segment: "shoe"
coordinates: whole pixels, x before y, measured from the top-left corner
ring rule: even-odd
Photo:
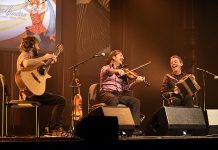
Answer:
[[[51,134],[49,128],[50,127],[45,127],[44,130],[44,136],[51,136]]]
[[[142,136],[143,134],[144,133],[140,130],[136,130],[136,128],[133,133],[133,136]]]
[[[49,137],[65,137],[66,133],[67,134],[65,130],[61,127],[55,130],[52,130],[48,128],[50,127],[45,127],[44,132],[44,136]]]
[[[67,133],[61,126],[60,128],[59,128],[55,130],[51,130],[51,134],[52,136],[61,137],[65,137]]]

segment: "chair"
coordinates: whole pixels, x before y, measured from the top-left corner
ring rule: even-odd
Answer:
[[[2,109],[2,112],[6,111],[5,112],[5,117],[3,112],[2,114],[2,118],[6,118],[5,119],[5,122],[4,119],[2,121],[2,131],[5,131],[5,134],[7,137],[8,133],[8,110],[11,109],[12,109],[12,117],[14,117],[13,113],[13,109],[33,108],[35,109],[35,136],[38,137],[39,137],[39,107],[41,104],[41,103],[33,101],[27,101],[19,99],[15,100],[9,100],[9,95],[7,91],[7,88],[4,76],[2,75],[0,75],[2,86],[3,95],[2,99],[3,103],[2,107],[6,107]],[[15,118],[12,118],[12,123],[14,123],[13,119]],[[5,126],[5,130],[4,129]]]
[[[105,103],[101,102],[99,98],[100,84],[98,83],[93,83],[95,84],[91,84],[89,88],[88,95],[88,112],[90,112],[95,109],[99,107],[102,107],[107,106]],[[118,107],[127,107],[126,105],[122,104],[118,104],[117,108]]]

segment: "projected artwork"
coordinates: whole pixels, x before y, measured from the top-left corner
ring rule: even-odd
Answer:
[[[27,35],[34,35],[39,39],[41,48],[46,51],[51,50],[55,47],[56,41],[56,0],[0,0],[0,45],[1,49],[16,49],[19,47],[20,39]]]

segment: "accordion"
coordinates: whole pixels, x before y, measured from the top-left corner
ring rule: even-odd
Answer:
[[[200,87],[196,81],[192,76],[190,73],[188,76],[186,76],[182,79],[178,81],[176,85],[179,89],[180,91],[183,95],[187,95],[187,94],[191,96],[194,96],[200,89]]]

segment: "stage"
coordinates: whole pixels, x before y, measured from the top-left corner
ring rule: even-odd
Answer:
[[[42,136],[38,138],[32,137],[34,136],[11,137],[0,137],[0,144],[4,145],[8,147],[19,145],[26,145],[22,148],[28,148],[29,150],[30,146],[33,146],[32,148],[37,148],[43,146],[51,146],[52,148],[67,147],[74,147],[74,146],[82,148],[87,148],[87,146],[92,146],[89,148],[94,149],[102,148],[102,144],[107,146],[103,149],[111,148],[115,146],[121,147],[124,148],[133,148],[131,147],[140,148],[150,148],[161,147],[163,146],[168,149],[173,148],[194,148],[198,147],[203,148],[207,148],[216,146],[218,141],[218,136],[206,135],[208,136],[191,136],[187,135],[185,136],[137,136],[125,137],[121,137],[120,136],[118,140],[111,140],[103,141],[105,140],[100,140],[101,138],[89,140],[84,140],[80,139],[77,137],[46,137]],[[142,146],[144,147],[139,147]]]

